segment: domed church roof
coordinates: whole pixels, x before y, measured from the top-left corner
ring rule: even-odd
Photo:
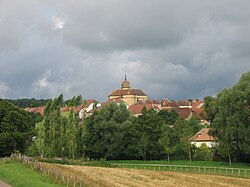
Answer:
[[[126,74],[125,76],[125,80],[123,81],[121,85],[121,89],[130,89],[130,83],[131,82],[127,81]]]

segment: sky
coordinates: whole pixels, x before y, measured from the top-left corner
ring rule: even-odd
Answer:
[[[166,98],[175,100],[184,99],[202,99],[206,96],[215,96],[218,92],[227,87],[232,87],[239,79],[242,74],[250,70],[250,0],[157,0],[153,1],[143,0],[128,0],[124,1],[112,0],[21,0],[0,0],[0,97],[13,99],[22,98],[54,98],[63,93],[66,99],[71,98],[76,95],[82,95],[84,99],[94,98],[100,101],[106,101],[108,96],[114,89],[119,89],[126,73],[132,88],[140,88],[148,95],[149,99],[159,99]]]

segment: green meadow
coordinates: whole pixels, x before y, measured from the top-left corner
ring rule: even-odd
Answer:
[[[57,184],[53,182],[50,178],[42,174],[36,172],[31,168],[21,163],[12,161],[0,161],[0,179],[14,187],[61,187],[64,185]]]

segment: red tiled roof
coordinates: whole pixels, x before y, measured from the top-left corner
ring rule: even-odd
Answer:
[[[176,102],[172,101],[169,102],[169,103],[172,108],[178,108],[178,106]]]
[[[146,96],[146,95],[142,90],[138,89],[128,89],[124,90],[120,89],[118,90],[116,90],[112,92],[110,96],[116,96],[129,95],[133,95]]]
[[[92,99],[86,99],[88,100],[84,100],[86,101],[82,104],[78,106],[77,107],[77,108],[82,109],[82,108],[86,108],[91,104],[96,102],[96,100]],[[86,102],[86,103],[85,104],[85,102]]]
[[[78,112],[82,109],[79,107],[63,107],[62,109],[61,107],[61,112],[68,112],[72,110],[75,112]]]
[[[171,107],[171,106],[170,102],[166,101],[164,102],[163,102],[161,106],[164,107],[172,108]]]
[[[178,107],[177,103],[173,101],[169,101],[166,99],[164,99],[161,101],[162,107],[176,108]]]
[[[95,100],[93,99],[88,99],[86,100],[87,106],[85,107],[87,107],[91,104],[95,102]]]
[[[145,106],[147,110],[149,110],[153,108],[159,108],[157,107],[152,104],[133,104],[135,105],[131,105],[129,108],[129,110],[130,110],[132,114],[141,114],[141,112],[144,106]]]
[[[179,106],[189,106],[192,104],[187,100],[179,100],[181,101],[177,101],[176,104]]]
[[[193,108],[194,114],[194,115],[200,119],[204,119],[204,116],[203,118],[201,114],[204,112],[204,108],[195,108],[194,110]]]
[[[209,135],[209,131],[212,129],[209,128],[205,128],[207,129],[202,129],[198,132],[191,138],[190,139],[190,140],[197,141],[212,141],[216,140],[216,138],[212,136]]]
[[[192,100],[192,108],[194,109],[198,107],[199,109],[202,105],[203,107],[204,101],[198,101],[194,100],[193,102]]]
[[[192,113],[192,109],[188,108],[177,108],[173,109],[178,113],[179,116],[185,119],[187,119]]]
[[[40,113],[43,117],[45,107],[36,107],[32,108],[27,108],[24,110],[35,113]]]

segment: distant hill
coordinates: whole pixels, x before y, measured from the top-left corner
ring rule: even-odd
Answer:
[[[45,106],[45,104],[50,100],[48,99],[39,99],[39,100],[34,98],[30,99],[26,99],[27,98],[23,99],[15,99],[17,100],[11,99],[3,99],[21,108],[26,108]]]

